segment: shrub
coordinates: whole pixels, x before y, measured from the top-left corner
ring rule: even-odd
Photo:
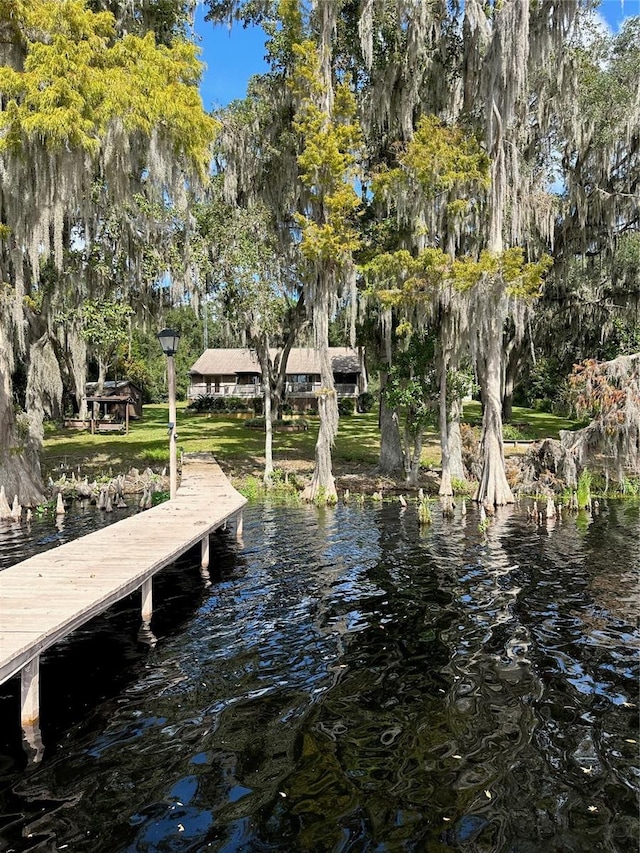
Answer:
[[[537,411],[544,413],[551,413],[553,409],[553,404],[551,399],[547,398],[537,398],[533,400],[532,407]]]
[[[196,412],[208,412],[213,411],[216,402],[216,398],[206,394],[204,395],[200,395],[193,400],[189,405],[189,409]]]
[[[586,469],[584,469],[579,476],[577,487],[577,496],[578,506],[581,510],[587,508],[591,502],[591,496],[592,474]]]
[[[249,501],[254,501],[263,497],[265,491],[263,482],[253,476],[247,476],[237,487],[238,491]]]
[[[454,495],[458,496],[471,496],[476,485],[468,481],[456,478],[452,478],[452,487]]]
[[[354,399],[349,397],[345,397],[338,401],[338,412],[341,417],[345,417],[352,416],[355,410],[355,403]]]
[[[503,424],[503,438],[507,440],[526,440],[527,436],[531,434],[531,429],[527,426],[516,427],[514,424]]]
[[[358,398],[357,403],[357,408],[358,412],[363,413],[369,413],[373,408],[375,403],[375,399],[374,395],[370,392],[366,391],[361,393]]]
[[[247,398],[235,397],[229,396],[231,397],[224,398],[225,404],[225,410],[230,413],[239,412],[244,412],[249,411],[250,402]]]

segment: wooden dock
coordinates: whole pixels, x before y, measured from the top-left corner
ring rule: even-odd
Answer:
[[[238,537],[242,531],[242,510],[247,500],[235,490],[211,455],[201,454],[185,458],[180,486],[176,498],[80,538],[30,558],[0,572],[0,684],[21,672],[21,721],[26,734],[39,724],[39,660],[42,653],[77,628],[136,590],[141,589],[142,622],[149,625],[152,613],[152,577],[189,549],[200,544],[202,567],[209,566],[209,534],[233,520]]]

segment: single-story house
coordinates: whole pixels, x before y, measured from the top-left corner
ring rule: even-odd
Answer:
[[[105,380],[100,396],[96,395],[98,382],[87,382],[85,388],[87,403],[90,408],[93,403],[98,403],[101,417],[117,419],[123,422],[127,419],[138,419],[142,417],[142,403],[143,397],[142,390],[130,380]]]
[[[201,395],[214,396],[254,397],[262,394],[260,365],[255,352],[247,348],[206,349],[190,370],[190,384],[187,398],[193,399]],[[290,352],[287,363],[285,398],[297,410],[315,409],[317,405],[317,392],[321,389],[319,353],[313,348],[293,348]],[[346,347],[329,347],[335,387],[339,398],[348,397],[357,398],[359,394],[366,390],[367,382],[362,351]],[[277,354],[277,350],[272,350],[272,358]]]

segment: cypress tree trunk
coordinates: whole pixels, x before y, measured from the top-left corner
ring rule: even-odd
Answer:
[[[447,366],[444,362],[441,366],[439,401],[439,422],[441,453],[441,481],[439,491],[439,495],[444,497],[453,495],[450,456],[449,429],[447,399]]]
[[[405,457],[406,477],[407,484],[411,486],[417,486],[418,482],[422,447],[423,443],[423,431],[421,425],[413,436],[413,442],[407,433],[407,448]]]
[[[14,411],[11,378],[11,367],[4,337],[4,332],[0,322],[0,486],[4,486],[7,498],[11,504],[14,495],[18,496],[19,503],[23,506],[35,506],[42,502],[44,497],[44,487],[42,482],[40,465],[36,449],[29,435],[27,423],[21,429],[16,422]]]
[[[380,378],[381,389],[379,415],[380,437],[380,446],[379,461],[374,472],[384,475],[396,474],[404,469],[404,461],[397,412],[387,406],[383,392],[387,379],[387,373],[380,371]]]
[[[332,469],[331,452],[338,428],[338,408],[328,341],[329,317],[328,292],[326,287],[318,293],[319,298],[314,311],[314,328],[316,343],[320,355],[321,373],[321,390],[318,397],[318,408],[320,423],[315,450],[315,466],[312,480],[303,493],[303,499],[310,501],[320,500],[329,503],[336,502],[337,494]]]
[[[448,441],[449,462],[451,478],[464,481],[466,478],[466,473],[464,467],[462,452],[462,439],[460,427],[460,420],[462,413],[462,404],[460,399],[456,397],[451,402],[449,407],[447,431]]]
[[[267,486],[271,485],[273,472],[273,454],[272,450],[273,442],[273,424],[272,413],[271,386],[268,375],[263,379],[264,395],[264,409],[265,431],[265,466],[263,480]]]
[[[86,343],[79,334],[78,330],[74,327],[67,335],[67,356],[69,376],[73,385],[73,389],[79,419],[87,419],[88,411],[86,400],[87,354]]]
[[[265,445],[265,466],[263,480],[267,487],[271,485],[273,472],[273,455],[272,451],[273,439],[273,416],[277,411],[272,404],[272,375],[269,348],[269,342],[267,336],[262,336],[253,342],[261,369],[262,386],[264,397]]]
[[[481,447],[482,471],[474,500],[490,506],[501,505],[515,502],[505,474],[502,432],[501,369],[501,335],[490,335],[484,343],[486,349],[478,361],[478,372],[483,394],[484,406]]]
[[[512,421],[513,393],[520,363],[521,348],[516,343],[512,342],[509,348],[506,360],[505,370],[502,411],[503,422],[508,423]]]

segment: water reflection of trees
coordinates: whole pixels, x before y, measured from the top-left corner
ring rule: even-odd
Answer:
[[[179,837],[191,844],[262,846],[295,850],[360,849],[372,844],[393,849],[447,844],[463,848],[541,850],[552,839],[573,850],[593,831],[583,821],[594,820],[619,851],[633,837],[631,727],[633,710],[614,705],[614,688],[622,697],[630,683],[624,618],[608,614],[601,580],[608,540],[633,555],[633,542],[604,535],[604,518],[594,520],[586,534],[566,520],[549,533],[513,511],[498,512],[485,537],[478,532],[475,512],[435,521],[421,536],[415,508],[386,504],[378,508],[340,507],[316,513],[314,507],[247,513],[243,554],[224,539],[212,549],[211,586],[178,634],[167,636],[149,653],[143,674],[110,707],[111,716],[99,735],[78,736],[72,752],[34,774],[20,793],[26,797],[42,792],[58,803],[82,790],[82,798],[39,824],[63,838],[86,839],[77,850],[149,849]],[[615,821],[602,802],[606,790],[620,813]],[[586,809],[593,797],[599,804],[595,819]]]

